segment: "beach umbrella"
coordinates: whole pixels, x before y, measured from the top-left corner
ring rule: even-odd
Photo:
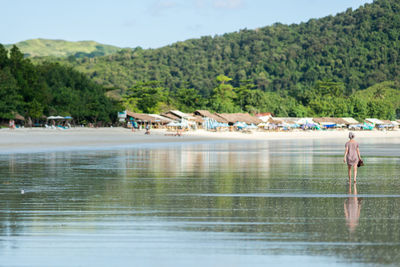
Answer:
[[[60,116],[51,116],[47,117],[48,120],[52,120],[51,119],[55,120],[60,119],[64,119],[64,117]]]
[[[64,119],[72,119],[72,117],[71,116],[68,116],[64,117]]]
[[[233,125],[235,126],[239,129],[242,129],[248,127],[248,125],[246,123],[242,122],[237,122]]]

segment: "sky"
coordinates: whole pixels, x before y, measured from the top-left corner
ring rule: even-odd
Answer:
[[[371,3],[373,0],[106,0],[5,0],[0,0],[0,5],[2,10],[0,18],[0,44],[10,44],[33,38],[60,39],[71,41],[93,40],[101,43],[124,47],[156,48],[193,38],[198,38],[202,36],[212,36],[237,31],[241,29],[253,29],[270,25],[277,22],[288,24],[305,22],[312,18],[318,18],[339,13],[349,8],[355,9],[366,3]]]

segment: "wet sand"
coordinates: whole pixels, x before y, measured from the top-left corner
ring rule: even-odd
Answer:
[[[150,135],[146,135],[144,130],[132,132],[131,130],[123,128],[74,128],[66,130],[35,128],[30,129],[25,128],[16,130],[0,129],[0,153],[28,152],[55,150],[101,149],[102,148],[131,146],[145,144],[161,144],[228,140],[244,140],[253,141],[272,140],[339,139],[347,140],[348,130],[316,131],[269,132],[261,132],[255,131],[251,133],[233,132],[211,132],[200,130],[188,132],[184,132],[181,137],[170,135],[174,132],[153,129]],[[390,138],[400,138],[400,130],[393,131],[365,131],[355,132],[357,138],[371,138],[375,139]]]

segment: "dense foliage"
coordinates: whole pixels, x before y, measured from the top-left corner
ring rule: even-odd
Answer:
[[[158,113],[173,108],[177,108],[185,112],[192,112],[196,109],[207,109],[217,112],[248,112],[253,113],[271,111],[275,116],[286,117],[315,117],[319,116],[334,117],[354,117],[358,119],[364,119],[368,117],[373,117],[385,119],[393,119],[400,116],[400,96],[399,91],[400,85],[396,82],[386,82],[375,85],[367,89],[348,96],[343,93],[346,87],[341,83],[330,81],[319,81],[312,87],[298,100],[284,92],[280,94],[273,92],[265,92],[259,89],[249,81],[242,81],[238,88],[229,83],[233,80],[225,75],[221,75],[216,78],[217,85],[213,90],[210,97],[204,98],[195,89],[179,88],[175,93],[163,87],[160,82],[142,82],[129,89],[123,97],[125,107],[133,111],[148,113]]]
[[[159,49],[124,49],[114,54],[100,57],[86,56],[80,59],[78,55],[60,59],[51,59],[75,68],[88,76],[97,83],[109,87],[115,96],[122,96],[122,101],[125,107],[138,112],[154,113],[176,108],[186,112],[191,112],[196,109],[203,108],[218,112],[271,112],[277,116],[324,116],[393,119],[400,117],[399,87],[400,61],[400,0],[376,0],[371,4],[367,4],[354,11],[350,9],[335,16],[330,16],[320,19],[313,19],[305,23],[289,25],[278,24],[254,30],[242,30],[238,32],[212,37],[208,36],[176,43]],[[39,92],[35,103],[32,95],[25,106],[35,110],[36,104],[47,99],[45,94]],[[60,97],[52,107],[61,109],[65,106],[71,114],[75,107],[70,105],[71,101],[62,102]],[[71,73],[70,69],[48,64],[38,66],[39,71],[47,68],[47,73],[52,73],[52,65]],[[22,94],[6,94],[13,101],[17,103],[20,96],[29,96],[29,91]],[[13,88],[13,81],[8,81],[4,88]],[[35,59],[37,63],[42,64],[40,59]]]
[[[88,79],[85,75],[78,72],[69,67],[59,65],[58,63],[45,63],[38,65],[33,65],[29,59],[24,59],[23,55],[15,45],[9,53],[0,43],[0,119],[6,119],[13,118],[16,113],[35,119],[39,119],[46,115],[56,115],[71,116],[79,123],[86,121],[96,122],[100,121],[105,122],[110,122],[115,119],[117,110],[121,108],[114,103],[114,102],[105,96],[105,89],[101,86]]]
[[[400,0],[377,0],[372,4],[367,4],[354,11],[350,9],[335,16],[330,16],[320,19],[313,19],[305,23],[289,25],[278,24],[254,30],[245,30],[213,37],[208,36],[176,43],[159,49],[125,49],[115,54],[103,57],[78,59],[71,63],[98,82],[114,87],[126,89],[131,87],[138,81],[158,80],[163,86],[174,91],[184,84],[200,91],[202,95],[209,96],[216,85],[215,77],[222,74],[232,78],[232,84],[237,87],[241,81],[249,79],[262,91],[288,91],[296,96],[315,84],[319,80],[331,80],[344,83],[346,95],[379,82],[397,79],[400,73]]]
[[[220,36],[200,38],[177,43],[158,49],[124,49],[115,54],[103,57],[62,60],[66,64],[71,64],[97,82],[113,88],[119,88],[118,94],[124,94],[128,88],[139,88],[148,81],[159,81],[159,87],[165,88],[164,97],[174,97],[164,101],[164,106],[173,105],[185,110],[204,106],[215,111],[271,111],[278,115],[297,116],[303,115],[312,116],[345,115],[357,117],[372,116],[383,118],[393,118],[400,107],[384,98],[372,100],[365,98],[357,98],[358,92],[385,81],[391,81],[396,91],[400,72],[400,2],[396,0],[377,0],[371,4],[367,4],[354,11],[350,9],[343,13],[299,24],[287,25],[278,24],[254,30],[245,30]],[[186,93],[189,87],[196,100],[200,95],[204,98],[195,102],[188,101]],[[230,81],[222,84],[215,78],[221,75],[230,77]],[[153,110],[159,110],[159,104]],[[325,92],[326,88],[332,92]],[[193,94],[196,90],[200,94]]]

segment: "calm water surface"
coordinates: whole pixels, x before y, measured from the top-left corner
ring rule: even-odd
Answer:
[[[342,162],[345,141],[307,141],[233,142],[154,146],[103,151],[55,152],[0,155],[0,266],[255,266],[278,265],[315,266],[400,265],[400,139],[361,140],[361,151],[367,166],[360,168],[357,187],[348,189],[346,167]]]

